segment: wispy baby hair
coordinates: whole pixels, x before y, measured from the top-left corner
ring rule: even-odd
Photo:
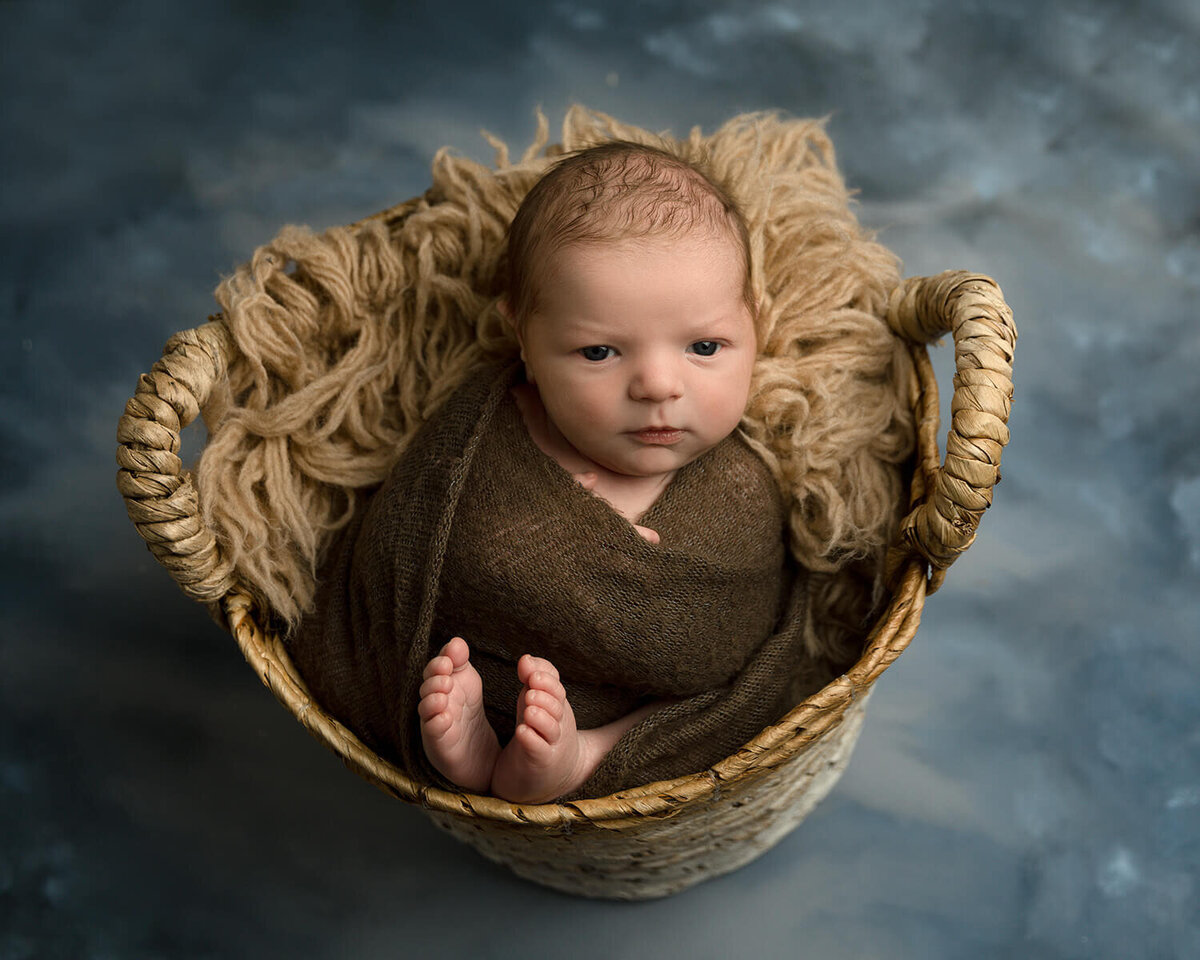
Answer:
[[[755,313],[755,300],[750,281],[750,240],[744,217],[727,190],[699,167],[664,149],[617,139],[570,154],[558,161],[528,192],[509,227],[507,295],[511,316],[520,326],[536,311],[539,282],[551,253],[573,243],[600,243],[657,236],[678,237],[696,227],[706,228],[732,240],[740,256],[744,278],[744,297],[751,312]]]

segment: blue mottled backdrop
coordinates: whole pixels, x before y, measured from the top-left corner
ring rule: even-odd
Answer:
[[[1192,0],[1125,2],[652,2],[64,3],[0,3],[0,365],[0,584],[0,958],[464,957],[1181,958],[1200,956],[1200,326],[1200,4]],[[879,684],[866,734],[842,784],[800,830],[751,867],[666,901],[626,906],[573,900],[517,881],[348,773],[273,702],[203,610],[185,600],[141,545],[114,490],[114,430],[124,402],[169,335],[206,317],[216,281],[287,221],[322,227],[352,220],[423,190],[433,151],[444,143],[487,160],[482,126],[519,146],[531,139],[538,104],[556,119],[575,100],[652,128],[709,128],[747,108],[827,116],[862,216],[917,274],[964,266],[1000,279],[1021,326],[1012,430],[1003,483],[977,543],[929,606],[918,640]]]

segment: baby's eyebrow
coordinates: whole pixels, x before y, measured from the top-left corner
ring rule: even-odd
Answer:
[[[558,322],[558,328],[565,333],[569,333],[572,336],[590,336],[594,335],[602,338],[606,336],[611,337],[613,333],[611,322],[607,322],[602,319],[592,319],[582,316],[574,316]]]
[[[697,337],[702,338],[703,331],[719,330],[726,333],[732,328],[740,329],[743,322],[740,317],[726,314],[721,314],[715,317],[709,317],[698,319],[695,323],[695,329],[699,332]]]

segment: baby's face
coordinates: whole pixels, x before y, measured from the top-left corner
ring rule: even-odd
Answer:
[[[555,253],[545,269],[538,293],[538,310],[529,318],[521,335],[523,358],[553,426],[584,456],[605,469],[624,475],[647,477],[672,472],[703,453],[734,431],[746,406],[757,349],[752,317],[743,297],[743,269],[734,240],[697,229],[678,238],[660,237],[570,245]]]

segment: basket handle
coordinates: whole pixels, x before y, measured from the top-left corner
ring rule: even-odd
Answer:
[[[162,358],[147,373],[140,376],[135,394],[127,403],[117,431],[118,488],[124,498],[129,516],[153,553],[189,597],[207,603],[218,601],[234,586],[232,566],[200,514],[199,502],[190,472],[184,469],[179,455],[182,430],[194,420],[209,397],[214,385],[224,379],[234,344],[226,327],[219,317],[196,328],[180,332],[168,341]]]
[[[949,271],[933,277],[916,277],[906,280],[891,294],[886,320],[896,333],[915,343],[926,344],[951,331],[954,339],[956,371],[944,465],[923,464],[931,494],[904,519],[900,533],[904,541],[928,560],[935,571],[944,570],[973,543],[982,514],[991,503],[993,486],[999,481],[1001,453],[1010,436],[1007,425],[1013,393],[1012,360],[1017,335],[1012,316],[998,285],[989,277],[962,271]],[[936,400],[922,419],[919,429],[937,432]]]

